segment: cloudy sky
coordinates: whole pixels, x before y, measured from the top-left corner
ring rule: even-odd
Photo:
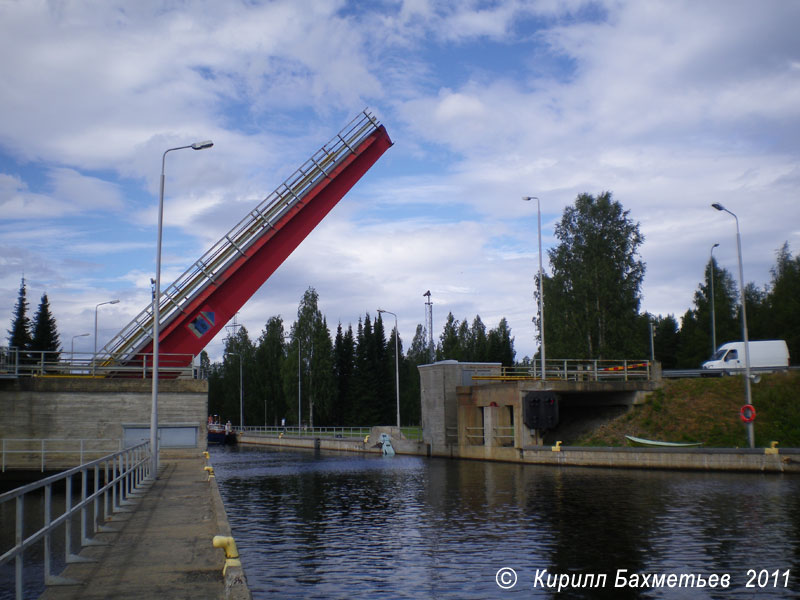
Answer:
[[[740,217],[745,279],[763,286],[769,281],[776,250],[786,241],[800,253],[800,3],[792,0],[7,0],[0,3],[0,303],[9,329],[21,277],[27,281],[31,314],[47,292],[66,349],[76,335],[93,332],[95,305],[111,299],[121,300],[98,310],[100,347],[148,303],[154,273],[159,170],[164,149],[212,138],[215,147],[201,152],[172,152],[168,157],[164,233],[164,285],[176,278],[365,106],[383,122],[395,144],[243,308],[238,318],[256,338],[271,315],[282,315],[288,326],[307,287],[315,287],[333,333],[338,322],[356,325],[359,317],[380,307],[397,313],[406,348],[424,317],[424,291],[431,290],[437,336],[449,311],[461,320],[479,314],[489,328],[505,316],[512,327],[518,358],[534,353],[532,277],[538,267],[536,206],[520,197],[539,196],[545,250],[554,244],[553,225],[579,193],[610,190],[639,224],[646,239],[640,253],[647,265],[642,308],[654,314],[681,314],[690,307],[712,244],[720,264],[737,274],[734,218],[709,207],[719,201]],[[75,351],[91,351],[93,336],[74,338]],[[220,358],[224,331],[207,348],[212,358]]]

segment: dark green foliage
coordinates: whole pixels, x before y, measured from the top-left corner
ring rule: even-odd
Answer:
[[[298,399],[300,395],[303,425],[310,425],[312,417],[314,427],[381,425],[395,425],[397,420],[396,370],[400,380],[400,416],[402,425],[418,425],[420,421],[420,382],[418,366],[430,363],[423,326],[419,324],[408,353],[404,354],[402,338],[397,337],[397,362],[395,352],[395,325],[387,338],[384,322],[380,314],[375,320],[368,314],[359,320],[356,332],[339,324],[333,341],[324,318],[318,306],[318,293],[309,287],[298,306],[298,317],[286,337],[281,317],[270,318],[256,345],[251,344],[244,326],[227,338],[223,362],[208,366],[210,413],[220,415],[223,422],[239,423],[239,354],[243,355],[243,389],[245,425],[280,425],[282,418],[290,426],[296,426],[298,419]],[[505,318],[489,334],[478,315],[469,327],[467,321],[460,322],[450,315],[446,329],[455,332],[450,347],[459,360],[500,362],[511,366],[514,359],[513,338]]]
[[[203,350],[200,355],[200,366],[198,374],[198,379],[208,379],[210,375],[212,366],[207,352]]]
[[[241,425],[240,414],[242,408],[244,413],[244,425],[256,425],[260,423],[257,407],[252,400],[256,389],[255,354],[255,348],[250,339],[247,330],[244,326],[240,326],[236,332],[226,338],[225,343],[225,355],[223,361],[223,372],[225,379],[236,383],[227,387],[224,403],[226,410],[222,411],[231,421],[235,425]]]
[[[765,301],[769,311],[769,327],[765,333],[765,337],[772,338],[785,339],[789,348],[790,356],[793,364],[800,364],[800,255],[793,257],[789,249],[788,242],[784,244],[778,251],[776,265],[772,271],[772,279],[770,289]]]
[[[282,370],[286,404],[290,414],[285,415],[287,424],[297,424],[298,402],[302,403],[300,413],[303,424],[318,426],[327,425],[329,416],[335,405],[336,384],[333,371],[334,360],[333,353],[333,345],[327,323],[318,306],[318,294],[314,288],[309,288],[305,293],[298,308],[297,319],[292,327],[287,357]]]
[[[638,249],[644,240],[637,223],[633,222],[620,203],[613,200],[610,191],[597,195],[582,194],[577,197],[574,206],[568,206],[555,229],[555,235],[561,243],[548,251],[553,276],[543,278],[545,323],[545,338],[549,357],[611,359],[645,355],[647,340],[638,321],[641,287],[645,270],[645,264],[637,258]]]
[[[352,326],[348,326],[347,330],[343,332],[341,323],[339,323],[334,344],[334,371],[337,383],[337,392],[331,413],[331,419],[334,424],[344,424],[352,422],[349,416],[354,412],[351,408],[354,402],[352,391],[355,362],[355,341]]]
[[[31,328],[31,322],[28,316],[28,306],[25,280],[23,276],[21,283],[17,302],[14,308],[14,315],[11,328],[8,332],[9,336],[9,346],[14,347],[21,351],[29,349],[32,343]]]
[[[41,296],[41,301],[34,319],[33,326],[33,333],[30,345],[30,350],[48,352],[47,361],[58,361],[58,354],[51,354],[56,353],[60,350],[60,341],[56,321],[51,312],[48,298],[46,293]]]
[[[444,326],[437,349],[437,360],[457,360],[461,362],[499,362],[506,366],[513,366],[515,354],[514,347],[514,339],[511,335],[511,331],[505,318],[501,319],[497,327],[487,332],[480,316],[476,316],[471,328],[467,320],[459,321],[454,318],[453,314],[449,313]]]
[[[447,317],[437,348],[436,354],[437,360],[462,360],[463,353],[459,341],[458,331],[459,324],[450,311]]]
[[[501,318],[498,326],[490,331],[487,337],[487,342],[488,350],[486,356],[488,362],[498,362],[505,366],[514,366],[515,351],[513,347],[514,343],[514,339],[511,335],[511,331],[505,318]]]
[[[712,257],[705,267],[704,282],[699,285],[694,295],[694,307],[684,315],[679,336],[679,346],[677,368],[697,368],[715,352],[712,342],[712,318],[711,307],[712,271],[713,275],[714,318],[717,348],[725,343],[742,339],[741,322],[738,307],[738,289],[730,273],[725,268],[721,268]]]
[[[796,365],[800,357],[800,257],[793,257],[786,242],[777,252],[776,266],[772,270],[772,283],[763,290],[751,283],[746,284],[745,291],[749,340],[775,339],[787,340],[791,363]],[[677,368],[697,368],[709,357],[711,348],[710,278],[712,264],[714,268],[714,298],[717,347],[727,342],[743,340],[741,312],[739,306],[738,288],[727,270],[719,268],[715,261],[707,266],[704,281],[695,293],[694,307],[686,312],[682,319],[678,348]]]
[[[259,396],[263,402],[263,422],[268,426],[276,426],[280,424],[280,419],[285,417],[288,406],[285,394],[282,377],[283,365],[286,359],[286,350],[284,342],[284,330],[282,318],[274,315],[268,321],[259,339],[255,357]]]
[[[654,319],[654,337],[655,357],[657,361],[661,362],[663,369],[675,369],[677,366],[677,356],[679,344],[678,323],[672,315],[668,315],[665,317],[660,316]]]

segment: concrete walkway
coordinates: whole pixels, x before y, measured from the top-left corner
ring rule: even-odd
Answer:
[[[224,552],[211,546],[214,535],[231,535],[215,480],[209,481],[201,458],[162,461],[159,477],[126,513],[116,513],[109,525],[119,531],[98,534],[97,540],[110,544],[105,546],[89,546],[83,549],[79,556],[93,559],[98,562],[69,564],[61,575],[77,581],[79,585],[49,586],[41,597],[45,600],[82,599],[120,599],[141,598],[198,599],[227,597],[226,584],[223,578]]]

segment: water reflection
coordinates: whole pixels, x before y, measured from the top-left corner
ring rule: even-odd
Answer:
[[[680,473],[544,467],[397,456],[393,458],[242,447],[214,450],[212,460],[251,589],[255,598],[603,598],[800,598],[796,572],[800,566],[798,540],[800,478],[769,475]],[[617,569],[631,573],[731,575],[729,589],[614,589]],[[537,585],[536,574],[546,568],[549,574],[607,574],[604,588],[554,590]],[[748,569],[791,571],[789,587],[745,589]],[[511,590],[500,590],[494,578],[500,567],[513,567],[518,575],[518,584]]]

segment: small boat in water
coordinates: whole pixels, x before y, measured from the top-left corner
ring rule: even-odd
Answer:
[[[208,429],[207,440],[207,444],[232,445],[237,443],[237,437],[235,432],[231,428],[229,423],[226,425],[216,422],[209,422],[207,427]]]
[[[633,436],[625,435],[626,439],[634,446],[659,447],[697,447],[702,445],[702,442],[670,442],[651,440],[640,438]]]

